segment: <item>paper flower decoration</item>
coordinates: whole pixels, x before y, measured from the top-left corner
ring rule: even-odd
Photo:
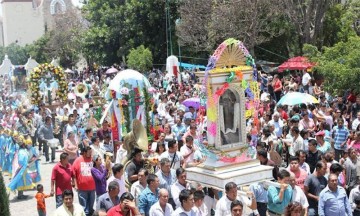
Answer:
[[[128,95],[129,93],[129,89],[125,87],[124,87],[120,89],[120,93],[123,95]]]

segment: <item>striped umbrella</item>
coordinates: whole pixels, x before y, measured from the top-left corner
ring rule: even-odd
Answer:
[[[292,92],[288,93],[281,98],[277,104],[278,105],[289,105],[291,106],[304,103],[305,104],[312,104],[319,103],[319,102],[315,97],[311,95],[306,93],[295,92]]]

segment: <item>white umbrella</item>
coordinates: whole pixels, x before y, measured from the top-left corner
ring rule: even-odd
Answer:
[[[106,74],[111,74],[120,72],[116,69],[117,68],[112,67],[110,68],[106,71]]]
[[[68,73],[75,73],[70,69],[68,68],[63,72]]]

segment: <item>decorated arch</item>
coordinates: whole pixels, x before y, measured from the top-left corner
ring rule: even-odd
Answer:
[[[45,63],[46,64],[41,64],[34,68],[30,73],[29,83],[30,89],[31,103],[38,106],[42,99],[41,88],[40,84],[44,84],[44,80],[46,76],[50,76],[53,80],[53,83],[57,85],[56,95],[56,99],[60,100],[61,101],[66,101],[67,99],[68,88],[66,80],[66,76],[62,68],[58,66],[55,66],[51,64]]]
[[[203,97],[207,104],[208,138],[213,142],[218,143],[220,142],[218,133],[221,133],[222,123],[218,121],[222,114],[219,110],[220,99],[228,90],[237,91],[239,95],[247,100],[245,107],[239,109],[240,115],[246,117],[246,119],[253,118],[254,124],[258,123],[259,92],[257,80],[257,72],[254,59],[241,41],[231,38],[221,43],[209,59],[205,72],[203,82]],[[221,85],[214,90],[212,87],[214,83],[209,83],[220,79],[225,74],[226,78]],[[242,142],[244,142],[244,133],[242,133]],[[242,125],[245,125],[245,119],[241,118],[243,122]],[[251,76],[253,77],[249,77],[249,71],[252,71]]]

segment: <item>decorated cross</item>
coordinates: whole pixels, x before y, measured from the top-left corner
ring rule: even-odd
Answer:
[[[130,119],[135,119],[137,114],[137,112],[139,108],[139,106],[144,104],[144,101],[141,100],[141,96],[140,95],[139,90],[138,88],[134,88],[132,92],[131,90],[129,93],[129,106],[131,107],[132,113],[132,118]]]

